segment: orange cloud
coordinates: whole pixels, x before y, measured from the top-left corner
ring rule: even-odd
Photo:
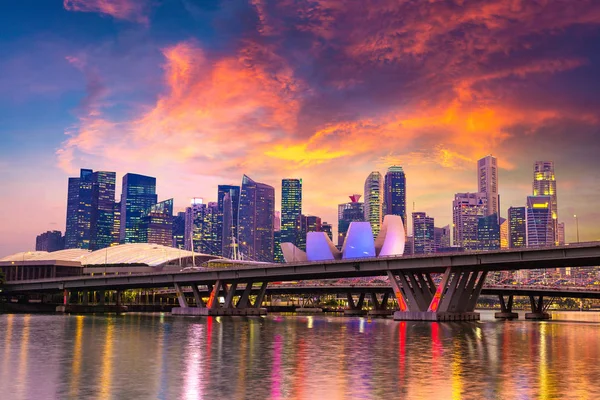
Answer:
[[[98,13],[112,16],[117,19],[127,20],[140,23],[147,24],[149,21],[147,14],[148,5],[146,0],[63,0],[63,5],[64,9],[69,11]]]

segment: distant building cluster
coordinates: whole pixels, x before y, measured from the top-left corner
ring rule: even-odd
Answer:
[[[412,210],[411,219],[412,233],[408,233],[407,206],[407,179],[402,166],[390,166],[384,175],[377,171],[370,172],[365,181],[363,193],[349,195],[350,202],[338,204],[337,239],[333,238],[333,226],[320,218],[303,212],[302,178],[287,178],[282,180],[280,211],[276,211],[274,188],[244,175],[240,185],[219,185],[215,201],[206,202],[201,198],[194,198],[184,212],[174,213],[173,199],[158,201],[156,190],[156,178],[132,173],[123,176],[120,200],[115,199],[116,173],[81,168],[79,176],[68,179],[66,227],[64,237],[59,230],[41,233],[36,240],[36,250],[51,251],[76,248],[94,250],[127,243],[150,243],[233,259],[283,263],[282,243],[290,243],[302,251],[306,251],[306,239],[309,232],[324,232],[340,251],[352,222],[369,222],[374,239],[379,235],[385,215],[399,216],[405,229],[404,254],[424,254],[444,252],[497,250],[502,248],[543,247],[564,244],[564,223],[558,223],[556,182],[553,161],[535,161],[533,171],[532,195],[526,197],[524,206],[509,207],[507,220],[500,217],[499,173],[497,159],[490,155],[477,162],[477,192],[455,193],[452,205],[453,224],[436,228],[434,219],[425,212]]]

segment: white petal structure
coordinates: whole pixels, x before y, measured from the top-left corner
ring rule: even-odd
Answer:
[[[307,254],[301,250],[293,244],[288,242],[284,242],[286,243],[281,243],[281,248],[284,258],[286,262],[298,262],[307,261]]]
[[[399,256],[403,255],[405,247],[405,231],[401,217],[396,215],[385,215],[380,232],[375,241],[375,245],[377,256]]]
[[[379,235],[374,241],[370,222],[352,222],[349,227],[341,253],[331,241],[325,232],[308,232],[306,242],[306,253],[290,243],[282,243],[281,248],[286,262],[318,261],[387,256],[401,256],[404,252],[406,238],[402,218],[395,215],[385,215]]]
[[[307,251],[306,253],[308,261],[332,260],[337,259],[341,259],[341,253],[331,241],[326,232],[310,232],[307,234],[306,245]]]
[[[342,250],[342,259],[376,257],[375,246],[370,222],[351,222],[347,232],[346,238]]]

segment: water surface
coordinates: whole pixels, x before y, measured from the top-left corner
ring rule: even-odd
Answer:
[[[551,398],[600,399],[600,313],[561,313],[554,316],[562,321],[539,322],[525,321],[495,322],[490,312],[482,312],[483,321],[468,323],[428,323],[328,316],[271,315],[266,317],[172,317],[166,314],[91,315],[93,316],[0,314],[0,398],[21,399],[282,399],[460,399],[506,399]]]

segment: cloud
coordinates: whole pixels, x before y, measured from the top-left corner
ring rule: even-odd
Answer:
[[[92,12],[111,16],[116,19],[126,20],[143,24],[149,24],[148,13],[149,3],[145,0],[63,0],[63,6],[65,10],[79,12]]]

